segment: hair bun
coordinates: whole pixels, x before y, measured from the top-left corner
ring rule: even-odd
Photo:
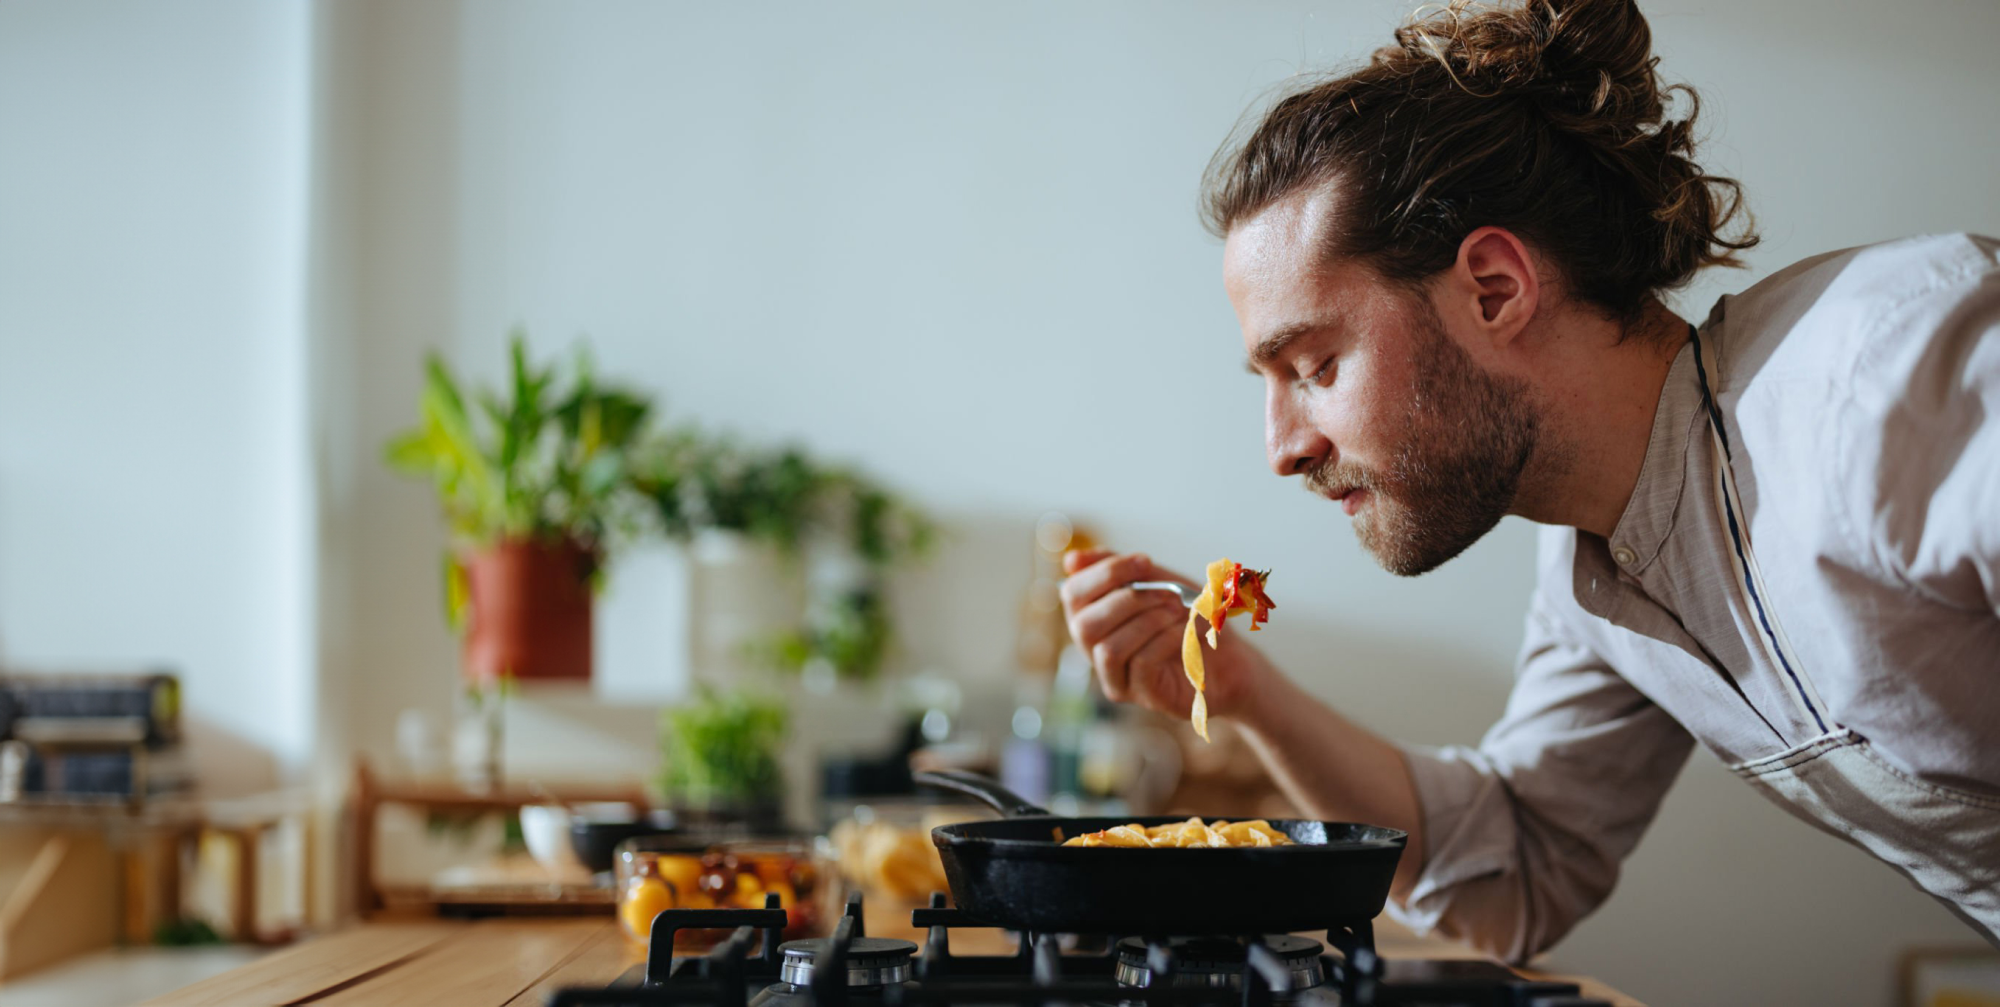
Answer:
[[[1411,71],[1440,66],[1456,85],[1475,95],[1532,99],[1560,119],[1589,120],[1587,132],[1609,129],[1628,133],[1658,122],[1663,115],[1662,92],[1655,70],[1659,59],[1651,54],[1650,29],[1633,0],[1530,0],[1519,6],[1493,6],[1466,0],[1453,0],[1448,4],[1424,8],[1396,32],[1397,45],[1377,54],[1377,61],[1398,64]]]

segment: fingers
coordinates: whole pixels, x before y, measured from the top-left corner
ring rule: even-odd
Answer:
[[[1155,569],[1147,556],[1137,553],[1120,555],[1100,554],[1097,560],[1086,565],[1080,565],[1067,576],[1060,587],[1061,598],[1067,612],[1074,613],[1117,588],[1134,581],[1147,579],[1155,574]]]
[[[1121,702],[1138,701],[1147,706],[1184,715],[1191,687],[1185,685],[1180,659],[1180,643],[1188,616],[1187,610],[1171,592],[1125,590],[1133,581],[1167,579],[1190,583],[1184,578],[1155,566],[1145,554],[1117,554],[1101,550],[1081,550],[1064,555],[1066,577],[1060,591],[1070,635],[1091,659],[1107,698]]]
[[[1187,682],[1181,661],[1180,646],[1186,620],[1183,615],[1172,622],[1172,631],[1158,634],[1149,639],[1128,660],[1129,677],[1126,684],[1131,693],[1150,696],[1152,708],[1177,716],[1185,716],[1192,696],[1192,686]]]
[[[1143,653],[1159,653],[1163,643],[1173,645],[1185,620],[1179,612],[1149,606],[1104,635],[1088,648],[1107,698],[1120,703],[1132,698],[1135,680],[1145,692],[1153,677],[1149,671],[1135,670],[1135,657]]]
[[[1169,613],[1173,619],[1185,620],[1187,611],[1172,593],[1114,588],[1086,605],[1067,611],[1067,624],[1072,637],[1086,653],[1133,619],[1155,613]]]

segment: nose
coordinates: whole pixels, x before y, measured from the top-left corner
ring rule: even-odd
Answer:
[[[1281,477],[1301,474],[1332,455],[1334,447],[1331,441],[1314,426],[1308,412],[1282,383],[1275,383],[1267,390],[1266,413],[1266,444],[1268,461],[1274,473]]]

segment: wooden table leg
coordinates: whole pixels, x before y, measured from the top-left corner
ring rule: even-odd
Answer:
[[[257,943],[257,870],[263,831],[263,825],[250,825],[232,831],[237,840],[238,850],[237,874],[231,923],[235,940],[242,943]]]
[[[186,915],[183,897],[183,858],[191,847],[199,843],[200,831],[195,829],[170,831],[162,838],[165,844],[164,859],[159,868],[158,889],[164,920],[179,921]]]
[[[354,785],[351,797],[352,805],[349,840],[353,877],[353,912],[364,919],[381,907],[374,880],[375,860],[376,824],[379,796],[372,774],[365,760],[357,758]]]

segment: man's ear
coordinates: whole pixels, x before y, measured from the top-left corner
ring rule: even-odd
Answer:
[[[1453,270],[1452,297],[1463,299],[1461,303],[1473,328],[1481,333],[1496,347],[1511,343],[1525,328],[1538,307],[1540,287],[1533,254],[1513,233],[1501,228],[1488,226],[1475,229],[1462,241]]]

